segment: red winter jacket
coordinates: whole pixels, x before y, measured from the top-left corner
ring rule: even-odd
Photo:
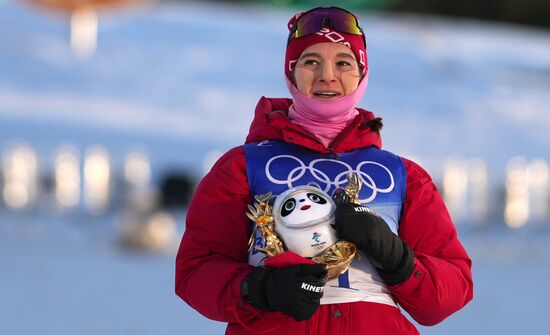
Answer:
[[[360,302],[322,305],[311,320],[298,322],[279,312],[263,312],[245,302],[240,295],[240,283],[253,267],[247,264],[250,223],[245,214],[252,200],[247,180],[245,156],[242,147],[237,147],[224,154],[199,184],[188,212],[185,232],[176,258],[176,293],[192,307],[208,318],[229,323],[226,334],[321,334],[419,334],[416,329],[397,308],[379,303]],[[422,325],[435,325],[466,305],[473,297],[473,286],[471,272],[471,261],[457,237],[456,231],[441,197],[428,174],[420,166],[403,158],[406,170],[406,192],[398,234],[414,250],[415,268],[410,277],[401,284],[388,287],[397,303]],[[379,135],[364,124],[375,117],[372,113],[362,110],[352,123],[334,140],[328,149],[297,125],[289,121],[286,115],[292,100],[263,98],[259,101],[246,143],[270,139],[283,140],[321,153],[344,152],[370,146],[382,147]]]

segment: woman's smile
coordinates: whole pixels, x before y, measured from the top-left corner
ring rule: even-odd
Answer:
[[[325,100],[333,100],[341,97],[343,95],[339,92],[334,90],[319,90],[313,92],[313,96],[318,99]]]

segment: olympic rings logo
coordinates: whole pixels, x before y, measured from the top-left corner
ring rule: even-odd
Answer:
[[[362,194],[365,188],[371,189],[372,193],[369,197],[358,200],[362,203],[368,203],[375,199],[378,193],[389,193],[394,189],[395,185],[394,177],[389,169],[385,166],[377,162],[371,161],[363,161],[357,165],[355,169],[348,163],[338,160],[324,158],[312,160],[307,166],[303,161],[296,157],[291,155],[278,155],[269,159],[264,170],[269,181],[279,185],[285,185],[289,188],[294,187],[294,183],[304,176],[308,172],[316,180],[325,185],[323,191],[328,193],[331,188],[345,187],[347,183],[346,177],[348,173],[354,172],[358,175],[362,182]],[[271,174],[272,165],[275,161],[287,158],[296,162],[297,166],[290,171],[285,179],[277,179]],[[380,167],[386,173],[389,180],[389,186],[385,187],[378,186],[374,178],[362,170],[368,165],[372,165]],[[331,179],[328,175],[316,166],[324,162],[339,165],[344,170]]]

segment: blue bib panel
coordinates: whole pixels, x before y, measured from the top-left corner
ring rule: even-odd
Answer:
[[[251,143],[243,146],[245,152],[248,182],[253,196],[270,192],[277,195],[293,187],[315,183],[330,196],[337,187],[345,187],[347,183],[346,175],[351,172],[356,172],[362,181],[362,186],[359,196],[360,202],[377,212],[385,221],[393,232],[397,234],[406,187],[406,172],[401,158],[389,152],[370,147],[336,155],[313,152],[295,145],[280,141],[265,141],[258,143]],[[385,304],[397,307],[393,298],[367,256],[359,250],[361,257],[354,259],[348,270],[326,284],[321,304],[347,303],[361,301]],[[254,247],[265,247],[263,237],[256,231],[254,245],[249,254],[249,264],[257,266],[263,263],[266,256]]]
[[[389,152],[372,147],[364,148],[350,152],[335,154],[323,154],[311,151],[295,145],[280,141],[264,141],[257,143],[251,143],[243,146],[246,158],[247,174],[252,196],[272,192],[275,196],[292,187],[314,183],[331,196],[336,187],[345,187],[347,183],[346,175],[351,172],[356,172],[362,181],[362,186],[359,198],[361,203],[377,212],[387,223],[396,235],[405,193],[406,177],[404,165],[401,158]]]

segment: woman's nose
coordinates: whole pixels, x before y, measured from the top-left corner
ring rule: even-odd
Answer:
[[[324,82],[329,82],[335,80],[335,72],[332,66],[332,65],[324,63],[319,70],[320,70],[319,77],[320,80]]]

